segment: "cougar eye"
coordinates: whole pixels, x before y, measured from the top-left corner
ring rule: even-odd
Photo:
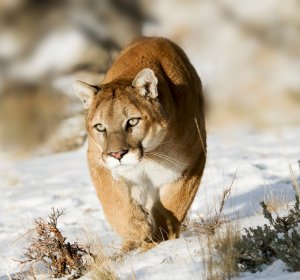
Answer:
[[[131,118],[133,119],[129,119],[127,123],[127,127],[131,127],[135,126],[139,123],[140,119],[141,118]]]
[[[103,124],[99,123],[99,124],[94,125],[94,127],[97,131],[101,132],[105,132],[106,130],[105,126]]]

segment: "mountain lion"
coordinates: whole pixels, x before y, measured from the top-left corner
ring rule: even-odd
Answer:
[[[111,225],[123,239],[123,250],[131,250],[139,247],[148,248],[158,242],[179,236],[180,226],[186,215],[198,189],[206,160],[206,135],[204,117],[204,99],[200,80],[194,68],[185,54],[175,43],[163,38],[144,38],[136,40],[123,50],[104,78],[102,85],[93,86],[77,80],[75,90],[87,111],[86,120],[88,135],[88,166],[106,217]]]

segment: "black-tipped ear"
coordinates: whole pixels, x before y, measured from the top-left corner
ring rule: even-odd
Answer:
[[[73,85],[73,88],[76,94],[81,100],[83,104],[84,109],[88,109],[92,103],[95,95],[100,89],[100,87],[87,84],[87,83],[80,81],[75,81]]]
[[[156,76],[152,69],[148,68],[144,68],[146,69],[141,70],[136,76],[133,81],[132,84],[133,87],[138,89],[142,96],[144,96],[152,99],[156,99],[158,95],[157,89],[157,85],[158,81]]]

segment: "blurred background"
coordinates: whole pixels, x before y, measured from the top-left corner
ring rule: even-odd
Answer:
[[[120,50],[133,39],[142,35],[168,37],[183,48],[202,79],[208,106],[207,111],[208,132],[214,129],[228,129],[234,127],[248,127],[252,129],[272,129],[284,126],[293,126],[300,129],[300,0],[244,0],[240,1],[226,0],[221,1],[201,0],[85,0],[0,0],[0,153],[7,153],[15,157],[25,157],[35,155],[43,155],[72,150],[82,146],[86,137],[82,105],[72,93],[72,83],[78,79],[93,84],[100,84],[104,75]]]

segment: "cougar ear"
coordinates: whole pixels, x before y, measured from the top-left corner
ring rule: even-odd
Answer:
[[[75,81],[73,85],[73,90],[74,88],[75,93],[81,100],[83,104],[84,109],[88,109],[92,103],[93,100],[96,93],[101,89],[97,86],[93,86],[81,81]]]
[[[139,89],[139,91],[141,95],[151,99],[156,99],[158,95],[157,89],[157,85],[158,81],[157,78],[154,73],[150,68],[146,68],[142,70],[141,70],[136,76],[133,81],[132,84],[133,87]]]

